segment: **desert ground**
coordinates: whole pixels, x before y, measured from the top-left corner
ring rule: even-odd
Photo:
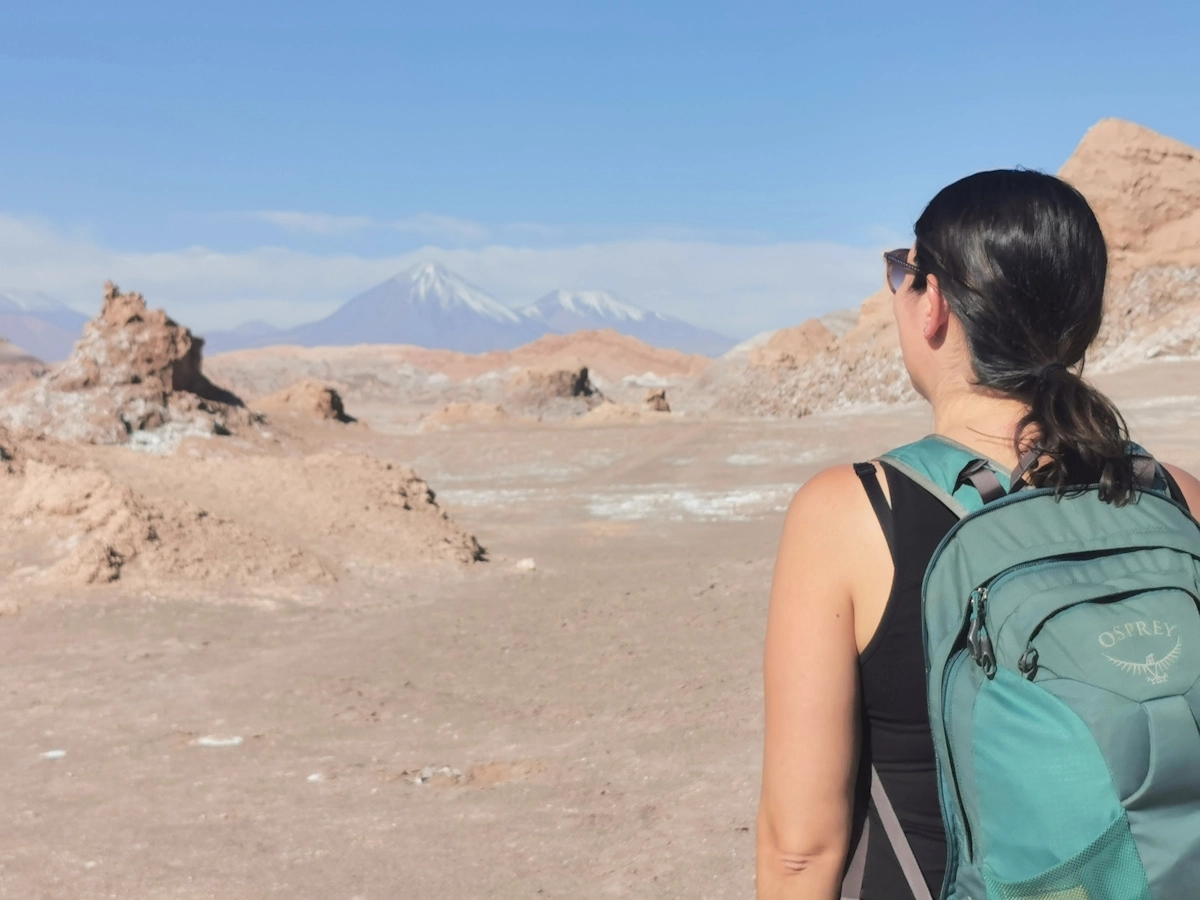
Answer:
[[[7,774],[0,859],[0,896],[53,898],[742,897],[751,895],[761,716],[760,649],[775,545],[786,505],[795,489],[821,467],[868,456],[926,432],[929,416],[920,402],[775,420],[696,416],[582,428],[562,422],[500,422],[421,431],[411,410],[379,404],[350,409],[362,422],[295,421],[264,456],[278,460],[318,450],[408,464],[437,489],[437,503],[486,549],[486,561],[421,567],[409,573],[339,570],[334,578],[251,582],[122,578],[84,590],[20,576],[45,548],[20,545],[20,522],[6,526],[11,560],[0,631],[6,673],[0,763]],[[1136,437],[1162,457],[1200,471],[1200,361],[1154,362],[1097,379],[1124,408]],[[239,506],[252,483],[215,484],[193,471],[234,438],[186,438],[172,454],[145,454],[125,446],[103,448],[105,471],[150,498],[182,495],[218,514]],[[302,519],[263,507],[259,531],[290,536],[320,561],[323,536]]]
[[[0,652],[4,661],[0,898],[591,898],[734,898],[751,896],[761,728],[760,654],[776,543],[790,496],[821,467],[867,458],[929,432],[930,416],[905,377],[889,295],[748,340],[716,360],[656,348],[609,329],[545,336],[516,349],[474,355],[402,345],[255,348],[203,358],[203,341],[142,298],[111,285],[68,359],[52,367],[0,341]],[[1084,373],[1119,403],[1136,439],[1161,459],[1200,472],[1200,152],[1126,122],[1106,119],[1090,130],[1063,170],[1095,205],[1111,249],[1106,321]]]

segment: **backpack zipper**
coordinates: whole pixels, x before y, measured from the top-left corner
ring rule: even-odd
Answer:
[[[968,598],[969,619],[968,638],[973,658],[984,670],[989,679],[994,678],[997,665],[994,649],[987,623],[987,603],[990,592],[1011,578],[1026,573],[1031,569],[1073,561],[1081,561],[1114,554],[1086,551],[1058,555],[1024,562],[1007,568],[976,587]],[[1120,552],[1136,552],[1137,548],[1129,548]]]
[[[948,740],[946,756],[949,768],[950,781],[954,789],[958,809],[964,809],[962,796],[956,769]],[[945,696],[948,686],[954,675],[965,661],[966,657],[964,652],[960,651],[956,657],[946,668],[943,678],[942,695]],[[968,860],[973,858],[973,839],[969,823],[964,815],[961,821],[962,830],[966,845],[966,856]],[[949,728],[948,717],[948,707],[944,707],[942,715],[942,730],[948,732]],[[940,764],[935,753],[935,768],[940,769]]]
[[[1190,597],[1200,610],[1200,596],[1184,587],[1172,586],[1170,587],[1157,587],[1146,590],[1134,589],[1123,591],[1097,598],[1079,600],[1056,608],[1034,626],[1026,641],[1026,648],[1018,663],[1018,670],[1031,682],[1037,673],[1038,651],[1033,645],[1034,640],[1051,620],[1064,612],[1086,603],[1107,604],[1120,602],[1131,597],[1168,591],[1178,591]]]

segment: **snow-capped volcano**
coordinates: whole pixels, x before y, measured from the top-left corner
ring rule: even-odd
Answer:
[[[478,314],[498,322],[508,324],[518,324],[522,320],[512,309],[496,300],[486,293],[435,263],[426,262],[398,275],[373,290],[377,291],[392,283],[397,283],[408,293],[409,303],[434,304],[447,311],[457,308],[466,307]]]
[[[609,292],[600,290],[590,291],[564,291],[560,290],[547,295],[535,303],[521,310],[522,314],[530,318],[544,320],[553,328],[553,320],[557,318],[581,317],[592,319],[600,318],[608,322],[643,321],[649,316],[660,316],[619,301]]]
[[[413,344],[425,347],[475,353],[496,349],[510,349],[539,337],[546,330],[525,319],[477,287],[433,262],[417,265],[356,296],[324,319],[274,334],[264,334],[256,340],[238,341],[230,331],[213,335],[213,346],[253,346],[268,343],[292,343],[310,346],[374,343]]]
[[[212,351],[290,343],[311,346],[374,343],[401,343],[473,353],[513,348],[547,334],[609,328],[656,346],[717,357],[735,343],[730,339],[663,314],[648,311],[620,300],[607,291],[557,291],[522,309],[515,311],[479,288],[434,262],[423,262],[354,297],[330,315],[318,321],[285,330],[275,330],[264,323],[255,323],[207,335]]]
[[[692,325],[674,317],[642,309],[622,301],[604,290],[566,291],[560,290],[547,295],[521,311],[522,316],[556,333],[567,333],[583,329],[610,328],[637,338],[653,346],[677,349],[683,352],[717,356],[729,349],[735,342],[719,334]]]

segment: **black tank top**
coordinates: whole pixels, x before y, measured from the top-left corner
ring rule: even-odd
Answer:
[[[874,764],[933,895],[938,896],[944,875],[946,850],[927,703],[921,615],[921,587],[926,568],[939,542],[957,521],[956,516],[936,498],[906,476],[883,463],[892,507],[895,578],[878,630],[859,658],[863,718],[858,823],[866,818],[870,765]],[[912,900],[912,895],[872,805],[869,812],[871,823],[861,900]]]

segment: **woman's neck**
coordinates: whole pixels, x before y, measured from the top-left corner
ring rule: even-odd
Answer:
[[[1019,421],[1028,411],[1028,406],[1019,400],[985,393],[965,385],[963,389],[941,394],[933,400],[934,431],[1000,462],[1011,468],[1016,466],[1019,454],[1015,451],[1013,438]]]

